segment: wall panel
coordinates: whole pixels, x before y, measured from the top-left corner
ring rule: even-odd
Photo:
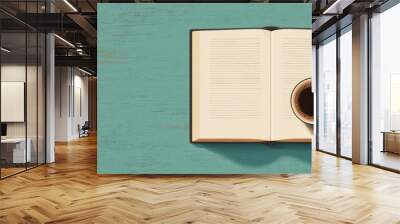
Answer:
[[[234,28],[260,28],[268,26],[311,28],[311,4],[98,4],[98,163],[98,172],[103,174],[108,173],[136,173],[181,174],[186,173],[209,174],[260,173],[295,173],[310,172],[311,163],[311,144],[289,143],[247,144],[191,144],[189,140],[190,126],[190,116],[189,35],[191,29]]]

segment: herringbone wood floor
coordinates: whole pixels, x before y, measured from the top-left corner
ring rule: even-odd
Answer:
[[[309,175],[267,175],[263,176],[241,175],[215,176],[154,176],[104,175],[100,176],[96,174],[96,140],[94,136],[80,141],[57,145],[57,163],[40,167],[7,179],[0,181],[0,223],[153,223],[331,223],[400,223],[400,175],[371,167],[354,165],[348,161],[318,152],[313,153],[313,173]]]

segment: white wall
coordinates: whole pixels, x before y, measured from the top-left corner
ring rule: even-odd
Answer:
[[[39,163],[44,163],[44,157],[45,135],[44,97],[45,90],[44,87],[44,76],[41,66],[37,67],[31,65],[25,66],[25,64],[15,63],[9,63],[1,65],[1,82],[24,82],[26,85],[26,107],[22,108],[24,113],[26,109],[27,120],[23,122],[6,122],[7,126],[7,137],[12,138],[21,138],[28,137],[32,154],[32,161],[36,163],[36,157],[39,158]],[[1,108],[4,111],[10,108]],[[36,155],[36,153],[40,153],[38,157]],[[6,95],[1,97],[7,97]]]
[[[55,141],[67,141],[69,138],[69,126],[68,122],[69,112],[69,94],[68,96],[70,81],[70,72],[69,68],[65,67],[56,67],[55,70]]]
[[[25,64],[6,64],[1,66],[1,81],[6,82],[11,81],[26,82],[25,78],[27,70],[28,83],[31,88],[27,88],[27,107],[28,133],[28,137],[30,137],[29,134],[31,133],[30,128],[32,128],[32,134],[34,130],[36,136],[36,125],[37,115],[32,111],[36,112],[37,103],[36,100],[36,66],[29,66],[25,67]],[[7,122],[7,133],[8,137],[25,137],[25,122]],[[3,111],[7,108],[2,108]]]
[[[88,119],[88,77],[86,76],[76,68],[68,67],[56,67],[55,98],[55,121],[56,125],[55,129],[55,141],[67,141],[79,138],[78,125],[83,125]]]
[[[73,96],[74,102],[72,103],[74,106],[72,109],[71,130],[71,134],[73,138],[78,138],[79,136],[78,128],[78,124],[83,125],[85,121],[88,121],[88,77],[86,76],[82,76],[82,72],[77,75],[75,72],[73,85],[74,87],[74,93],[72,93],[76,95]]]
[[[26,69],[25,64],[7,64],[1,66],[1,81],[18,81],[25,82]],[[7,125],[7,137],[25,137],[25,122],[8,122]],[[28,71],[32,69],[32,67],[27,67]],[[28,72],[29,75],[32,72]],[[1,108],[3,110],[7,108]]]

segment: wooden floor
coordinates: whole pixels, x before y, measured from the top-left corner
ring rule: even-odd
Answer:
[[[373,156],[373,163],[381,166],[386,167],[397,170],[400,170],[400,154],[398,154],[390,152],[382,152],[379,150],[375,150]]]
[[[218,224],[231,223],[400,223],[400,175],[372,167],[353,165],[348,161],[318,152],[313,153],[313,174],[297,175],[267,175],[263,176],[243,175],[207,176],[133,176],[125,175],[103,176],[96,175],[96,138],[90,137],[80,141],[57,145],[57,163],[40,167],[4,180],[0,181],[0,223],[165,223],[214,223]]]
[[[1,175],[2,179],[3,177],[7,177],[17,173],[22,172],[26,170],[24,166],[23,168],[1,168]]]

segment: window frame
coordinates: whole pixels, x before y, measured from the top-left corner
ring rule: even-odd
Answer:
[[[341,144],[341,130],[340,107],[341,100],[340,93],[341,69],[340,62],[341,58],[340,51],[340,44],[341,40],[340,39],[342,35],[353,30],[350,28],[353,24],[350,22],[342,27],[338,28],[335,32],[328,36],[323,39],[319,40],[316,46],[316,90],[316,103],[315,107],[316,109],[316,113],[317,121],[320,116],[319,105],[319,95],[318,91],[320,83],[319,66],[319,61],[320,57],[318,52],[319,46],[320,48],[321,43],[328,41],[336,41],[336,84],[335,82],[336,88],[336,149],[335,153],[330,152],[326,150],[320,148],[319,137],[319,132],[320,128],[318,122],[315,123],[316,127],[315,129],[316,131],[315,135],[316,151],[325,153],[342,158],[349,160],[353,158],[342,155]],[[343,18],[346,20],[347,18]],[[331,37],[335,36],[335,38]],[[328,39],[332,38],[332,40]]]

